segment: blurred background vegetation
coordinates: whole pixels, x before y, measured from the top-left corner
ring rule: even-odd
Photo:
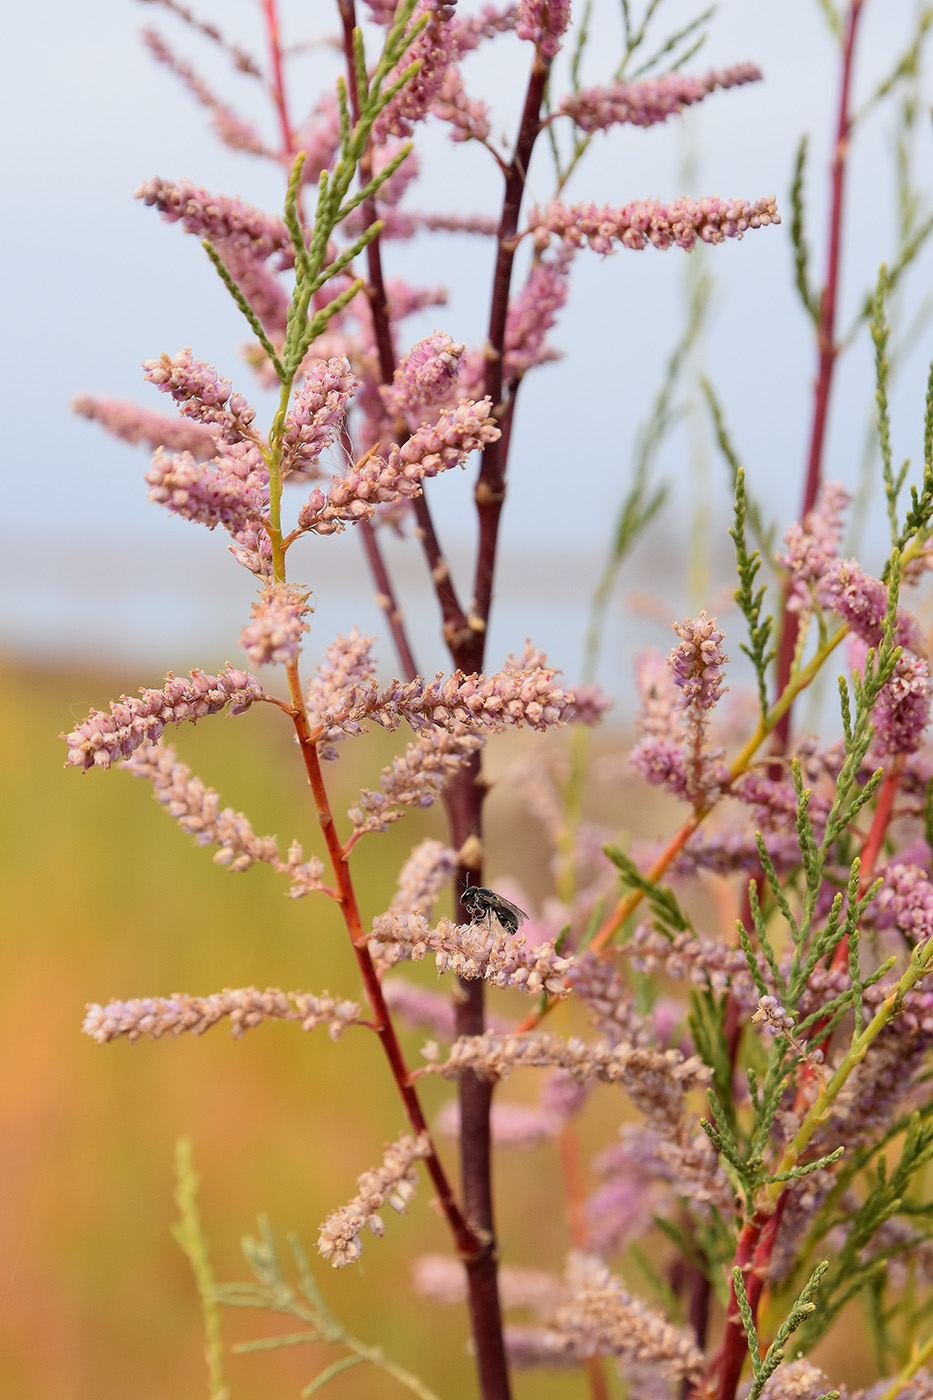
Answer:
[[[0,1153],[3,1158],[0,1257],[11,1261],[0,1325],[0,1394],[22,1400],[114,1400],[205,1396],[202,1323],[188,1264],[171,1239],[174,1143],[189,1134],[202,1181],[201,1204],[218,1280],[249,1278],[238,1244],[266,1211],[280,1240],[294,1228],[314,1261],[318,1224],[354,1194],[356,1175],[380,1161],[382,1146],[405,1127],[374,1037],[352,1030],[335,1046],[324,1029],[305,1035],[296,1026],[268,1023],[235,1042],[223,1023],[204,1036],[99,1046],[79,1033],[86,1002],[186,991],[195,995],[246,984],[359,995],[358,977],[343,928],[326,898],[285,899],[285,882],[263,867],[236,876],[213,864],[153,801],[149,787],[125,774],[65,771],[60,733],[93,707],[160,676],[63,672],[7,664],[3,671],[3,974],[0,983]],[[387,1210],[384,1240],[365,1235],[361,1264],[344,1272],[314,1265],[332,1310],[364,1341],[379,1345],[448,1400],[475,1392],[464,1312],[417,1300],[410,1289],[410,1263],[420,1251],[448,1251],[447,1234],[423,1186],[405,1219]],[[277,711],[261,706],[236,719],[218,717],[175,733],[181,758],[263,832],[315,848],[314,826],[286,724]],[[554,1267],[568,1245],[554,1184],[560,1166],[554,1146],[504,1154],[500,1184],[505,1262]],[[441,813],[415,813],[357,849],[354,868],[367,917],[387,906],[407,850],[427,834],[443,835]],[[228,1372],[237,1400],[293,1394],[340,1352],[291,1348],[231,1359]],[[533,895],[541,890],[544,872],[528,865],[541,843],[533,822],[500,787],[489,803],[492,873],[501,859]],[[349,745],[328,774],[336,779],[338,813],[407,739],[379,733]],[[363,1366],[332,1383],[335,1397],[405,1391]],[[227,1342],[294,1328],[286,1320],[226,1312]],[[533,1375],[520,1384],[519,1395],[564,1394],[568,1377]],[[448,1084],[427,1082],[424,1097],[434,1108],[453,1092]],[[535,1083],[518,1077],[502,1091],[508,1098],[534,1095]],[[406,975],[436,986],[433,962],[406,968]],[[426,1034],[404,1037],[414,1063]],[[511,749],[549,741],[523,732]],[[608,1102],[593,1104],[595,1128]],[[444,1152],[456,1175],[453,1143]],[[516,1016],[528,1002],[513,994]]]
[[[174,1147],[179,1135],[191,1137],[201,1184],[201,1209],[218,1281],[250,1278],[238,1242],[266,1212],[285,1253],[285,1232],[298,1231],[332,1311],[363,1341],[383,1348],[446,1400],[475,1395],[464,1310],[419,1300],[411,1288],[411,1263],[423,1251],[448,1253],[448,1236],[423,1183],[406,1218],[386,1210],[384,1240],[365,1234],[360,1264],[335,1272],[316,1258],[317,1226],[355,1193],[356,1175],[380,1162],[382,1145],[405,1128],[374,1037],[351,1029],[336,1046],[323,1029],[305,1035],[295,1025],[266,1023],[236,1042],[223,1022],[204,1036],[98,1046],[79,1032],[86,1002],[183,991],[201,995],[229,986],[275,986],[358,997],[360,987],[344,929],[325,897],[289,900],[282,880],[262,866],[236,876],[219,867],[166,817],[146,785],[123,774],[65,771],[59,733],[97,704],[160,676],[44,670],[9,664],[2,671],[4,801],[1,809],[4,906],[0,1022],[4,1070],[0,1077],[0,1258],[10,1261],[0,1324],[0,1395],[16,1400],[193,1400],[207,1395],[202,1319],[188,1264],[172,1240]],[[314,827],[286,722],[270,707],[258,706],[242,717],[211,719],[173,734],[184,761],[262,832],[315,849]],[[555,1269],[569,1246],[556,1145],[500,1152],[497,1184],[504,1263]],[[490,880],[507,868],[534,900],[548,889],[541,830],[498,774],[530,743],[546,762],[546,746],[566,744],[567,733],[539,736],[524,732],[489,745],[493,787],[488,805]],[[293,1396],[342,1351],[302,1346],[230,1358],[230,1344],[296,1328],[286,1319],[227,1309],[228,1377],[235,1400]],[[442,813],[416,812],[357,848],[354,868],[366,917],[386,907],[408,849],[429,833],[443,838]],[[344,745],[340,762],[329,767],[339,813],[406,739],[378,733]],[[584,1164],[631,1113],[623,1094],[604,1088],[593,1093],[579,1128]],[[858,1384],[871,1376],[865,1328],[816,1355],[835,1380]],[[339,1376],[326,1390],[338,1400],[408,1393],[367,1366]],[[585,1395],[586,1379],[579,1374],[535,1372],[516,1378],[518,1398]],[[600,816],[625,835],[632,794],[627,785],[606,791]],[[641,834],[666,824],[656,794],[638,791]],[[506,1099],[534,1098],[535,1077],[518,1075],[498,1091]],[[497,1013],[523,1015],[528,1002],[517,994],[493,993]],[[450,1085],[428,1080],[423,1093],[432,1112],[453,1092]],[[405,967],[405,976],[438,986],[432,961]],[[425,1034],[403,1036],[410,1062],[416,1063]],[[640,1292],[645,1287],[630,1259],[620,1270]],[[443,1143],[444,1156],[456,1176],[453,1143]]]

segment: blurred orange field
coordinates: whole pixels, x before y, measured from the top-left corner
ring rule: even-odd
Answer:
[[[86,1002],[253,985],[358,995],[358,978],[342,926],[326,898],[286,899],[282,879],[263,867],[235,876],[220,868],[164,815],[145,785],[120,772],[66,772],[59,733],[121,691],[158,680],[157,676],[67,674],[7,665],[3,679],[3,949],[0,1098],[3,1201],[0,1228],[5,1293],[0,1323],[0,1393],[18,1400],[159,1400],[207,1395],[202,1322],[188,1264],[172,1240],[174,1143],[190,1135],[201,1180],[201,1206],[219,1280],[248,1278],[238,1241],[266,1211],[281,1242],[290,1228],[299,1232],[332,1310],[359,1336],[417,1374],[445,1400],[476,1393],[462,1310],[423,1303],[410,1290],[410,1262],[420,1251],[447,1251],[447,1235],[423,1187],[405,1218],[387,1212],[385,1239],[366,1237],[360,1265],[334,1272],[315,1255],[320,1220],[355,1193],[355,1179],[405,1127],[373,1037],[352,1030],[335,1046],[322,1029],[305,1036],[295,1025],[266,1024],[236,1042],[222,1024],[205,1036],[98,1046],[79,1032]],[[281,714],[260,705],[243,717],[210,719],[173,735],[185,761],[262,832],[315,849],[314,823]],[[499,1184],[504,1255],[511,1263],[555,1264],[567,1249],[564,1219],[554,1212],[555,1153],[542,1149],[505,1158]],[[294,1395],[341,1352],[319,1346],[228,1357],[228,1377],[235,1400]],[[442,813],[412,814],[359,850],[353,864],[368,917],[387,906],[401,859],[424,834],[443,834]],[[380,734],[358,743],[333,770],[340,812],[390,757],[393,738]],[[361,1366],[337,1378],[325,1392],[340,1397],[407,1393],[383,1375]],[[225,1341],[296,1330],[289,1319],[226,1311]],[[579,1380],[537,1373],[519,1380],[518,1396],[578,1393]],[[428,1084],[425,1098],[434,1107],[452,1092],[445,1084]],[[509,858],[529,840],[510,823]],[[433,984],[434,968],[421,963],[412,974]],[[405,1038],[415,1062],[424,1033]]]

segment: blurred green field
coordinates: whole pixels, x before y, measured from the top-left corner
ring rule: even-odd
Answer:
[[[266,1211],[280,1237],[294,1227],[312,1256],[320,1220],[354,1194],[356,1175],[380,1161],[382,1145],[405,1128],[373,1037],[353,1030],[334,1046],[323,1029],[306,1036],[296,1026],[266,1024],[236,1042],[222,1024],[205,1036],[99,1047],[79,1033],[85,1002],[184,991],[197,994],[248,984],[358,995],[358,979],[342,926],[326,899],[288,900],[281,879],[263,867],[235,876],[213,864],[153,801],[148,786],[120,772],[66,772],[60,732],[121,691],[159,680],[152,675],[67,674],[7,665],[3,677],[3,930],[0,1102],[4,1300],[0,1321],[0,1395],[21,1400],[191,1399],[207,1395],[200,1313],[186,1262],[171,1239],[174,1141],[189,1134],[202,1180],[201,1203],[219,1279],[247,1278],[238,1241]],[[388,1213],[383,1241],[366,1236],[361,1265],[341,1271],[316,1268],[332,1308],[361,1337],[411,1369],[446,1400],[475,1394],[463,1312],[419,1302],[409,1290],[410,1262],[422,1250],[447,1251],[446,1231],[422,1188],[407,1218]],[[262,832],[315,847],[313,823],[286,722],[269,707],[257,706],[244,717],[210,719],[172,735],[185,761]],[[565,1221],[554,1210],[552,1150],[507,1156],[499,1185],[504,1257],[514,1263],[555,1263],[566,1251]],[[443,834],[441,812],[413,814],[358,850],[354,867],[368,916],[386,906],[404,853],[427,833]],[[235,1400],[294,1395],[338,1352],[292,1348],[227,1361]],[[380,733],[356,744],[333,770],[340,812],[363,784],[372,786],[395,741]],[[500,792],[489,807],[493,839],[506,840],[510,868],[535,839]],[[363,1366],[337,1379],[327,1391],[338,1399],[407,1392]],[[581,1380],[537,1374],[519,1380],[518,1396],[583,1394]],[[225,1314],[229,1342],[276,1330],[256,1314]],[[430,1084],[424,1093],[434,1105],[450,1094],[448,1085]],[[422,963],[413,973],[431,984],[435,971]],[[412,1057],[426,1037],[407,1037]],[[519,1097],[529,1086],[509,1083],[508,1093]]]

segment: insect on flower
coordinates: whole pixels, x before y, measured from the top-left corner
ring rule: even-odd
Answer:
[[[472,923],[487,922],[491,930],[491,921],[494,916],[503,929],[512,934],[517,933],[518,927],[529,916],[517,906],[485,887],[469,886],[469,876],[461,894],[461,903],[469,911]]]

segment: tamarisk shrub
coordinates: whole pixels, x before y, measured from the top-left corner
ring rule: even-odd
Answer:
[[[603,610],[622,556],[660,504],[640,460],[594,605],[587,675],[568,685],[531,641],[498,658],[485,654],[513,426],[522,379],[556,354],[549,341],[579,256],[724,245],[782,222],[773,195],[568,202],[567,184],[595,136],[618,126],[651,127],[763,76],[750,61],[705,74],[687,72],[709,16],[658,37],[653,2],[637,20],[623,3],[621,55],[595,87],[579,83],[590,9],[572,26],[569,0],[528,0],[463,13],[441,0],[369,0],[361,23],[352,0],[336,5],[345,73],[297,120],[287,99],[276,0],[264,0],[277,146],[224,105],[157,33],[147,43],[204,106],[226,145],[278,161],[288,174],[281,217],[183,180],[148,179],[138,198],[198,239],[252,332],[245,362],[279,403],[265,425],[243,391],[187,348],[146,361],[144,373],[174,414],[82,396],[76,410],[155,453],[145,476],[153,502],[227,540],[232,559],[256,577],[256,598],[240,638],[249,669],[193,670],[94,711],[65,736],[69,764],[86,771],[116,767],[147,782],[169,815],[232,873],[266,862],[292,898],[337,902],[357,964],[355,987],[144,995],[88,1007],[84,1030],[98,1042],[201,1032],[226,1019],[236,1037],[270,1019],[378,1039],[398,1105],[398,1133],[318,1229],[318,1255],[335,1268],[351,1267],[420,1192],[430,1192],[449,1230],[451,1256],[417,1260],[416,1287],[438,1303],[467,1305],[479,1394],[508,1397],[513,1368],[581,1368],[593,1397],[609,1396],[616,1369],[634,1396],[815,1396],[829,1384],[806,1356],[855,1297],[869,1311],[883,1395],[928,1394],[930,1206],[924,1195],[933,1138],[927,1057],[933,1035],[930,757],[923,751],[932,687],[921,627],[900,596],[923,580],[933,535],[933,378],[925,409],[923,478],[909,489],[890,452],[887,301],[931,225],[914,227],[868,301],[890,551],[875,576],[840,551],[850,494],[823,479],[825,416],[839,345],[834,324],[846,148],[855,120],[848,87],[862,0],[832,10],[842,74],[826,287],[811,288],[802,231],[803,146],[792,199],[797,288],[817,331],[814,430],[800,517],[774,552],[712,389],[707,394],[734,483],[735,611],[727,629],[704,611],[676,622],[671,656],[642,658],[635,773],[682,803],[683,822],[661,848],[622,847],[579,815],[588,767],[585,735],[609,703],[592,681]],[[291,1284],[267,1228],[245,1245],[254,1285],[216,1285],[199,1223],[189,1147],[179,1147],[179,1239],[194,1267],[205,1312],[212,1395],[226,1395],[218,1309],[225,1303],[270,1308],[303,1324],[299,1338],[344,1348],[311,1389],[353,1364],[375,1365],[420,1396],[451,1393],[448,1377],[418,1378],[335,1320],[297,1238]],[[315,851],[260,835],[175,753],[174,732],[216,714],[234,715],[241,744],[255,705],[272,705],[292,730],[309,789]],[[541,735],[541,755],[510,774],[550,845],[556,890],[519,928],[487,898],[444,918],[433,909],[444,888],[484,885],[484,747],[522,726]],[[470,346],[442,327],[412,344],[405,320],[443,302],[442,294],[389,277],[393,243],[438,230],[490,241],[493,265],[485,342]],[[501,1267],[493,1210],[493,1148],[556,1141],[553,1193],[574,1224],[569,1258]],[[419,175],[419,141],[428,120],[484,152],[501,182],[500,214],[414,212],[405,202]],[[327,588],[326,535],[358,535],[385,615],[384,643],[351,626],[330,642],[315,636],[312,597]],[[388,910],[366,909],[358,893],[356,848],[415,808],[443,802],[449,833],[411,850]],[[407,629],[383,548],[386,528],[407,532],[435,599],[448,665],[427,675],[415,660],[431,643]],[[430,507],[453,469],[473,472],[476,538],[468,593],[454,579]],[[373,725],[410,738],[345,815],[334,811],[327,767]],[[511,45],[512,79],[525,91],[515,138],[499,139],[495,114],[467,89],[464,60],[491,42]],[[792,735],[792,705],[844,645],[838,741]],[[729,647],[745,651],[755,682],[749,733],[724,714]],[[599,1095],[606,1142],[588,1177],[575,1152],[578,1114]],[[553,143],[554,189],[525,207],[530,157],[545,138]],[[499,1104],[495,1086],[527,1069],[539,1070],[536,1103]],[[426,1077],[454,1081],[459,1097],[431,1123],[422,1100]],[[399,970],[430,955],[450,997],[419,987]],[[162,1],[252,72],[259,64],[170,0]],[[698,319],[694,316],[659,402],[655,440]],[[887,89],[915,74],[927,15]],[[428,1030],[420,1062],[405,1058],[400,1026]],[[589,1029],[570,1035],[551,1009],[577,1003]],[[438,1144],[443,1131],[459,1140],[459,1183]],[[777,571],[770,602],[759,578],[764,552]],[[398,676],[386,682],[377,671],[391,644]],[[715,886],[721,926],[696,892]],[[573,734],[559,751],[544,737],[566,725]],[[256,669],[278,667],[282,693]]]

